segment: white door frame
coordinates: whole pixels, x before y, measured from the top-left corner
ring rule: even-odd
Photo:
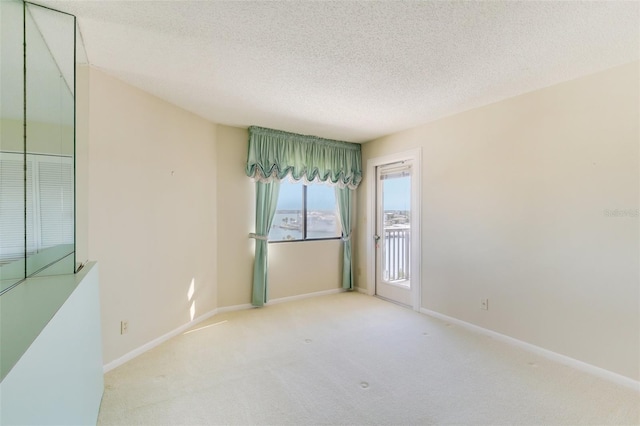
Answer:
[[[367,210],[368,216],[366,238],[366,256],[368,283],[367,294],[375,296],[376,274],[376,255],[374,237],[376,230],[376,168],[383,165],[410,159],[413,164],[411,176],[411,217],[410,221],[412,233],[411,244],[411,293],[412,307],[415,311],[419,311],[421,306],[421,234],[420,230],[421,216],[421,149],[417,148],[412,150],[374,158],[367,160],[367,174],[368,178],[367,189]]]

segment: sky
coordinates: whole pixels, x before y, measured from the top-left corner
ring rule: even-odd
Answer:
[[[410,202],[411,198],[410,185],[410,176],[404,176],[406,177],[401,177],[384,180],[384,211],[395,210],[402,210],[406,211],[410,210]]]
[[[307,192],[308,204],[307,208],[310,210],[330,210],[335,209],[336,202],[334,188],[327,185],[316,184],[318,185],[310,185]],[[282,181],[280,187],[279,199],[277,209],[280,210],[302,210],[302,184],[293,184],[287,181]]]
[[[410,177],[399,177],[401,178],[388,179],[384,180],[384,188],[385,210],[409,210],[410,202]],[[307,194],[309,210],[331,210],[335,208],[335,194],[334,187],[320,184],[313,184],[308,187]],[[302,184],[283,181],[280,186],[280,190],[277,210],[302,210]]]

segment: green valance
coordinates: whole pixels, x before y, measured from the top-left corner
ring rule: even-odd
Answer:
[[[288,177],[296,181],[302,180],[306,182],[324,182],[343,188],[355,189],[362,179],[361,148],[359,144],[345,142],[251,126],[249,130],[249,145],[246,174],[258,182],[269,182],[275,180],[281,180]]]

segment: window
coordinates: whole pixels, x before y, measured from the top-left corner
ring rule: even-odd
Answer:
[[[24,167],[25,157],[21,154],[2,152],[0,156],[0,190],[2,197],[0,204],[0,235],[2,235],[2,244],[0,248],[0,265],[24,257],[25,253],[25,224],[26,226],[26,254],[30,255],[47,248],[62,244],[74,244],[74,201],[73,158],[69,157],[31,154],[26,154],[26,177]],[[26,223],[24,223],[25,215],[25,200],[26,202]]]
[[[334,187],[318,184],[305,185],[301,182],[292,183],[287,181],[281,181],[279,196],[275,216],[269,234],[269,242],[294,241],[313,240],[339,238],[342,234],[338,215]]]

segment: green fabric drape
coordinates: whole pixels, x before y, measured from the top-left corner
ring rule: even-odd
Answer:
[[[255,234],[249,235],[256,240],[252,295],[252,305],[257,306],[263,306],[268,299],[268,275],[267,271],[268,259],[268,236],[275,214],[277,204],[280,185],[280,181],[273,181],[269,183],[256,182],[256,209]]]
[[[357,144],[326,139],[310,136],[296,134],[253,126],[249,130],[249,144],[246,174],[257,181],[266,182],[282,179],[289,175],[295,181],[302,180],[306,182],[318,181],[330,183],[339,187],[356,188],[362,179],[361,145]]]
[[[357,144],[320,138],[253,126],[249,128],[249,144],[245,173],[256,181],[256,234],[250,235],[256,239],[252,300],[253,306],[263,306],[268,299],[267,261],[268,237],[278,201],[279,182],[287,176],[296,181],[311,182],[322,182],[335,186],[343,230],[344,251],[343,275],[342,284],[344,289],[353,289],[352,246],[351,242],[352,204],[352,191],[356,189],[362,179],[361,145]]]
[[[338,203],[340,220],[343,231],[342,233],[343,249],[343,262],[342,285],[343,289],[352,290],[354,286],[353,277],[352,250],[352,245],[351,240],[352,230],[351,226],[352,222],[352,196],[353,190],[346,188],[342,188],[336,187],[336,198]]]

